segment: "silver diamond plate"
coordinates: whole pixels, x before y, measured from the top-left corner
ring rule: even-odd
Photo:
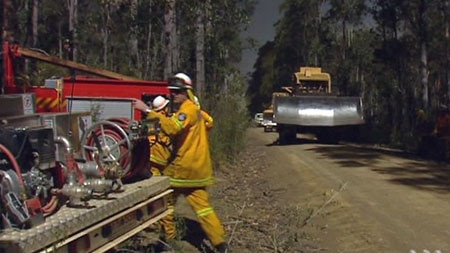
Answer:
[[[22,253],[34,252],[45,247],[56,244],[57,242],[109,217],[110,216],[135,205],[169,188],[169,178],[160,176],[162,177],[152,177],[152,178],[123,186],[123,192],[109,194],[107,198],[92,199],[88,201],[88,207],[76,208],[64,206],[54,214],[46,219],[44,223],[30,229],[16,230],[5,230],[0,233],[0,249],[6,249],[8,253],[8,248],[18,248]]]

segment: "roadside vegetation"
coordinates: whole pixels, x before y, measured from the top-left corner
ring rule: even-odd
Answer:
[[[167,80],[175,73],[180,71],[189,74],[194,81],[196,94],[200,99],[203,109],[211,113],[215,120],[215,127],[211,137],[214,159],[218,162],[232,162],[235,156],[242,148],[242,138],[250,117],[247,111],[245,92],[246,81],[242,77],[237,68],[244,43],[239,35],[248,25],[255,1],[251,0],[229,1],[202,1],[192,5],[190,1],[178,1],[174,0],[156,1],[119,0],[113,1],[70,0],[62,3],[58,0],[44,1],[2,1],[5,24],[5,35],[2,40],[18,43],[20,47],[33,48],[50,55],[72,60],[94,67],[108,70],[144,80]],[[22,86],[35,85],[43,85],[46,78],[84,74],[37,61],[18,59],[17,70],[23,74],[18,81]]]
[[[230,163],[234,165],[238,156],[245,148],[245,134],[246,130],[251,124],[251,117],[250,117],[246,107],[246,100],[244,95],[243,82],[245,81],[236,74],[230,81],[230,87],[228,92],[220,93],[220,91],[216,97],[210,97],[215,101],[208,101],[210,104],[209,108],[215,120],[215,126],[211,133],[210,139],[213,157],[217,165]]]
[[[249,108],[252,113],[261,112],[270,105],[273,91],[281,91],[281,86],[289,86],[292,81],[292,74],[298,71],[300,66],[318,66],[331,75],[334,93],[346,96],[361,96],[364,104],[364,113],[367,123],[364,133],[365,141],[414,151],[423,136],[432,135],[437,114],[443,111],[448,112],[450,104],[449,96],[450,86],[450,43],[449,28],[450,6],[449,1],[434,0],[424,1],[419,0],[405,1],[358,0],[342,1],[284,0],[280,6],[281,18],[275,25],[276,33],[274,39],[259,47],[258,57],[251,75],[247,95],[251,99]],[[433,148],[431,144],[423,149]]]

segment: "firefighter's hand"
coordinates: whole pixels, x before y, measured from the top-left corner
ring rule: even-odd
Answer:
[[[152,109],[146,104],[142,101],[138,99],[135,99],[133,102],[134,108],[137,110],[147,113]]]

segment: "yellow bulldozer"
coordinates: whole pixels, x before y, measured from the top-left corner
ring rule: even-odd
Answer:
[[[363,115],[363,105],[361,97],[349,97],[339,96],[333,93],[330,74],[322,71],[321,67],[300,67],[299,71],[294,73],[294,83],[289,86],[283,87],[284,92],[274,92],[272,101],[274,114],[274,122],[277,123],[277,131],[279,134],[279,144],[291,143],[297,139],[297,133],[307,133],[314,134],[319,141],[327,143],[335,143],[339,141],[346,130],[351,127],[361,125],[365,123]]]

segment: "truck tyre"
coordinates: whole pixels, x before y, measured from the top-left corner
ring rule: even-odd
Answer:
[[[296,128],[294,127],[279,126],[278,128],[277,126],[277,130],[279,134],[278,144],[279,143],[280,145],[284,145],[292,143],[296,140]]]
[[[338,144],[340,140],[340,132],[332,128],[324,128],[318,132],[316,136],[318,141],[319,142],[325,144]]]

